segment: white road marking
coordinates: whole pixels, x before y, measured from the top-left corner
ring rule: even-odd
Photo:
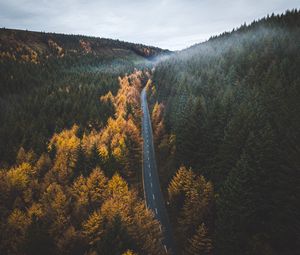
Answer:
[[[164,248],[167,254],[167,248],[165,244],[164,247]]]
[[[151,140],[151,144],[152,146],[153,142],[150,138],[150,133],[152,130],[151,126],[151,122],[147,121],[149,120],[149,112],[147,104],[147,98],[146,91],[144,88],[142,92],[142,97],[143,115],[143,127],[145,132],[144,135],[145,139],[144,142],[144,146],[145,154],[144,154],[147,158],[149,167],[150,169],[148,173],[151,178],[151,174],[150,157],[149,159],[150,153],[150,140]],[[168,254],[168,250],[166,245],[164,244],[162,244],[164,248],[166,254]],[[151,189],[153,186],[152,181],[150,178],[150,183]],[[158,210],[156,207],[155,210],[156,215],[158,215]],[[152,195],[153,200],[155,200],[155,196],[153,192]],[[159,228],[162,233],[162,228],[160,224],[159,227]],[[146,163],[147,165],[147,162],[145,162]],[[148,129],[149,127],[149,131]]]

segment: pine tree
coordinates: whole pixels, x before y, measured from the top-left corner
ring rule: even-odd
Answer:
[[[96,145],[94,144],[91,150],[91,152],[88,158],[88,167],[89,169],[93,169],[98,166],[102,167],[105,166],[106,161],[104,157],[103,159],[100,154],[99,156],[98,150]]]
[[[211,183],[206,181],[204,177],[195,175],[193,171],[184,167],[181,167],[171,181],[168,188],[169,195],[170,199],[171,213],[173,220],[177,226],[176,231],[178,238],[178,244],[180,248],[187,246],[186,237],[191,237],[195,232],[198,225],[204,222],[210,224],[212,213],[211,211],[214,199],[213,194],[213,188]]]
[[[203,222],[197,229],[196,233],[188,240],[189,246],[186,248],[186,252],[183,254],[192,255],[211,255],[212,253],[212,240],[209,238],[207,230]]]
[[[53,240],[48,233],[46,224],[44,223],[40,220],[35,217],[33,217],[30,225],[27,230],[26,235],[26,241],[24,245],[24,249],[27,254],[38,255],[41,253],[46,254],[44,255],[49,255],[53,254],[54,244]]]
[[[294,198],[288,200],[280,191],[284,190],[289,193],[295,188],[292,183],[288,184],[288,172],[286,168],[282,168],[283,163],[282,154],[278,149],[278,141],[272,128],[267,122],[261,130],[257,130],[249,135],[244,152],[236,167],[232,170],[221,191],[217,204],[217,220],[216,227],[218,251],[223,254],[242,253],[249,251],[256,254],[261,254],[280,250],[284,253],[290,250],[288,243],[292,246],[292,242],[295,242],[294,234],[286,230],[284,222],[289,222],[292,218],[296,223],[295,214],[289,208],[296,208],[296,204]],[[277,221],[281,217],[281,222]]]
[[[74,177],[76,177],[80,175],[81,174],[85,176],[89,175],[88,174],[88,170],[86,166],[87,166],[86,161],[86,157],[82,147],[80,145],[79,147],[77,157],[76,163],[74,171]]]

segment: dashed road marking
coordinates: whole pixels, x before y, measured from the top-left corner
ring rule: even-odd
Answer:
[[[153,146],[152,136],[151,138],[152,133],[151,122],[149,122],[149,112],[147,104],[147,97],[146,92],[144,89],[142,92],[142,97],[143,115],[143,127],[145,132],[143,134],[145,138],[144,141],[144,154],[146,159],[147,157],[148,162],[144,162],[146,167],[147,163],[148,163],[149,169],[149,177],[151,177],[151,173],[150,156],[150,143],[151,141],[151,146]],[[168,250],[167,246],[163,243],[162,244],[163,246],[166,254],[168,254]],[[151,189],[153,186],[152,179],[150,179],[150,183]],[[155,197],[154,193],[152,193],[153,202],[154,204]],[[156,215],[158,215],[158,208],[154,208],[155,210]],[[159,224],[159,228],[162,233],[162,228]]]
[[[167,254],[167,248],[165,244],[164,247],[164,248]]]

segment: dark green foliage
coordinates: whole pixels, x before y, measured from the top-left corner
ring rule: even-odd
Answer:
[[[130,249],[136,248],[133,241],[128,232],[128,231],[121,221],[120,217],[116,216],[117,217],[114,217],[113,221],[110,225],[108,224],[104,227],[108,234],[101,240],[96,244],[96,249],[100,255],[102,253],[105,254],[118,255],[123,253],[124,252],[129,248]]]
[[[119,87],[117,76],[123,75],[128,72],[132,72],[135,68],[144,67],[151,64],[148,60],[163,52],[167,52],[157,48],[106,39],[93,38],[81,36],[40,33],[16,30],[0,29],[0,36],[0,141],[0,166],[10,164],[14,161],[17,150],[22,146],[27,150],[32,149],[39,154],[45,150],[47,141],[54,132],[59,132],[65,128],[69,128],[75,123],[83,130],[100,129],[113,114],[115,110],[112,102],[105,103],[100,101],[100,97],[110,91],[115,94]],[[57,48],[61,53],[53,53],[53,47]]]
[[[32,224],[29,227],[26,234],[26,241],[24,249],[25,253],[28,254],[37,255],[41,253],[46,255],[50,255],[55,253],[54,248],[54,241],[50,236],[47,230],[47,226],[34,217],[32,220]]]
[[[300,212],[296,202],[300,200],[299,184],[300,180],[299,170],[300,118],[300,25],[300,11],[294,10],[282,15],[269,17],[240,28],[235,31],[215,37],[204,43],[194,46],[175,55],[168,60],[159,64],[155,70],[153,80],[157,91],[158,101],[165,103],[165,122],[168,133],[176,135],[176,150],[174,160],[177,166],[184,165],[196,169],[214,184],[217,193],[215,238],[214,243],[216,254],[296,254],[299,249],[300,224],[299,219]]]
[[[47,140],[54,132],[58,132],[67,127],[71,127],[75,122],[83,128],[101,128],[108,118],[113,112],[112,106],[107,106],[100,101],[100,96],[106,93],[110,90],[116,92],[118,85],[117,77],[119,73],[107,73],[95,72],[84,70],[74,72],[69,69],[73,66],[70,66],[62,60],[56,60],[51,66],[44,66],[27,63],[18,63],[2,62],[0,66],[10,65],[8,71],[1,72],[0,116],[1,120],[0,133],[1,147],[0,145],[1,162],[7,162],[11,163],[19,146],[22,145],[27,149],[31,148],[38,153],[42,152],[45,147]],[[5,79],[6,75],[15,77],[11,85]],[[32,70],[27,70],[27,65],[33,65]],[[75,61],[72,65],[76,65]]]
[[[246,142],[241,158],[237,163],[234,169],[231,171],[220,192],[221,198],[218,202],[218,206],[219,212],[216,224],[217,230],[217,242],[222,250],[232,254],[238,254],[247,250],[246,254],[293,254],[294,247],[297,242],[298,231],[296,226],[299,226],[299,212],[297,212],[297,193],[299,189],[294,178],[298,179],[296,169],[300,169],[298,162],[294,167],[290,166],[290,162],[286,160],[284,153],[280,147],[273,131],[270,125],[267,122],[262,129],[251,132]],[[227,233],[234,233],[229,238]],[[262,124],[265,120],[257,120]]]
[[[94,167],[99,166],[103,167],[105,165],[103,160],[101,160],[101,156],[99,154],[97,150],[97,147],[94,145],[92,148],[91,154],[89,158],[88,159],[88,167],[91,169],[96,168]]]
[[[81,146],[80,146],[78,151],[76,164],[74,172],[75,172],[75,177],[78,177],[80,175],[87,176],[90,171],[97,166],[96,164],[92,166],[89,169],[88,166],[92,164],[88,164],[88,161],[83,149],[82,148]]]
[[[84,54],[80,53],[57,57],[53,56],[32,63],[25,57],[0,60],[1,74],[0,101],[3,106],[0,110],[1,117],[0,132],[0,249],[0,254],[63,254],[67,255],[98,254],[124,254],[128,249],[143,254],[163,254],[164,250],[161,244],[162,234],[159,223],[145,206],[144,202],[137,196],[139,186],[138,179],[141,155],[140,132],[141,121],[139,96],[144,75],[142,71],[135,71],[128,76],[124,73],[133,71],[135,66],[145,67],[152,63],[138,56],[127,56]],[[142,63],[136,65],[135,61],[143,59]],[[130,188],[125,180],[116,171],[129,181]],[[109,181],[105,175],[112,177]],[[127,114],[126,109],[131,109]]]

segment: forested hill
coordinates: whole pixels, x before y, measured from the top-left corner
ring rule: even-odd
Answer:
[[[162,227],[152,211],[148,210],[142,198],[141,163],[141,116],[140,93],[150,75],[148,70],[152,65],[152,57],[165,51],[149,47],[93,38],[8,31],[3,29],[2,38],[6,34],[6,51],[1,41],[0,77],[0,254],[41,254],[56,255],[67,254],[71,255],[94,254],[128,255],[141,254],[166,254],[161,241],[163,236]],[[24,38],[15,39],[23,34]]]
[[[152,74],[151,58],[169,52],[151,47],[104,39],[1,29],[0,37],[0,254],[114,254],[166,254],[162,242],[162,229],[153,212],[146,207],[142,199],[141,162],[141,116],[140,93],[145,85],[150,104],[154,140],[160,178],[176,242],[176,254],[237,255],[298,255],[300,248],[300,213],[298,204],[300,200],[300,99],[300,11],[294,10],[278,16],[273,15],[174,54],[157,64]]]
[[[22,145],[27,151],[31,149],[38,153],[44,152],[49,138],[56,132],[61,131],[65,128],[70,128],[76,123],[81,129],[101,128],[105,125],[108,118],[114,114],[112,109],[98,99],[110,91],[115,94],[119,87],[118,77],[133,72],[135,68],[144,68],[152,65],[152,61],[158,56],[169,54],[169,51],[153,47],[114,40],[74,35],[68,35],[5,29],[0,29],[0,36],[0,161],[0,166],[13,163],[17,152]]]
[[[50,33],[40,32],[35,32],[2,28],[0,31],[0,38],[1,58],[9,58],[18,60],[35,62],[36,63],[41,61],[50,57],[63,57],[67,55],[81,55],[92,54],[100,57],[107,58],[126,57],[135,55],[147,58],[152,58],[163,53],[169,53],[169,51],[144,45],[125,42],[116,40],[76,35],[70,35]]]
[[[299,235],[300,218],[299,203],[300,163],[299,159],[300,127],[300,11],[294,10],[278,16],[272,15],[211,39],[206,42],[198,44],[176,54],[156,67],[149,90],[153,104],[157,101],[153,110],[153,124],[160,164],[161,177],[165,184],[174,176],[168,187],[171,217],[179,248],[189,254],[200,254],[213,249],[215,254],[296,254],[299,250]],[[202,176],[214,187],[215,195],[207,188]],[[182,165],[180,169],[175,176],[175,171]],[[191,166],[192,172],[188,170]]]

